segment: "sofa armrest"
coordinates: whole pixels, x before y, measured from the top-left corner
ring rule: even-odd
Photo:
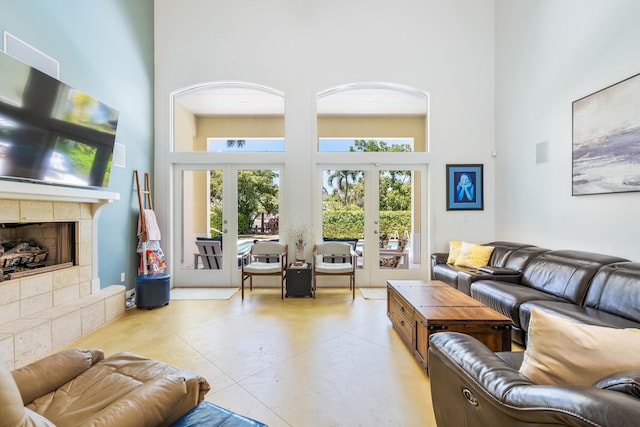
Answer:
[[[96,349],[81,349],[76,348],[66,350],[50,355],[30,364],[18,369],[14,370],[12,374],[21,394],[25,406],[37,398],[56,390],[61,386],[73,379],[86,370],[104,358],[104,354],[102,350]]]
[[[432,253],[430,258],[431,260],[431,280],[436,280],[436,278],[434,274],[434,267],[437,265],[442,264],[446,264],[446,263],[448,259],[448,253]]]
[[[210,385],[206,379],[198,374],[181,369],[178,375],[184,379],[187,393],[178,403],[173,405],[172,411],[168,414],[161,426],[165,426],[169,425],[181,417],[191,409],[204,400],[205,396],[210,390]]]
[[[595,383],[592,387],[596,388],[610,390],[627,394],[640,399],[640,370],[629,370],[619,372],[609,375]]]
[[[533,424],[538,426],[565,425],[579,426],[610,425],[629,426],[636,425],[640,412],[640,401],[622,393],[585,387],[535,385],[475,338],[460,333],[444,332],[432,335],[429,347],[428,366],[433,404],[437,424],[450,427],[465,426],[529,426]]]
[[[432,253],[431,255],[431,259],[432,265],[442,264],[446,264],[448,259],[448,253]]]
[[[152,426],[168,425],[167,419],[175,412],[177,403],[182,401],[187,395],[187,385],[184,377],[169,375],[140,385],[108,405],[96,405],[73,409],[65,412],[55,419],[57,425],[104,427],[116,426],[121,427]],[[172,420],[173,421],[188,411],[194,404]],[[110,391],[107,387],[106,392]]]

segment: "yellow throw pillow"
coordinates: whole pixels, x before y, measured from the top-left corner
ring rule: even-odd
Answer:
[[[459,255],[462,242],[457,240],[451,240],[450,243],[449,255],[447,261],[448,264],[454,264]]]
[[[462,241],[459,255],[455,261],[454,265],[473,268],[477,268],[485,266],[488,264],[490,257],[494,249],[492,246],[484,246]]]
[[[533,382],[540,385],[560,385],[591,386],[601,379],[614,373],[625,370],[640,369],[640,334],[638,329],[619,329],[583,324],[536,309],[532,309],[528,335],[528,340],[522,364],[519,371]]]

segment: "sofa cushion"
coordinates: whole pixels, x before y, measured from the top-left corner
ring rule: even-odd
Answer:
[[[522,284],[577,304],[582,304],[590,282],[600,267],[609,264],[628,260],[617,257],[581,251],[569,250],[557,250],[543,253],[531,260],[523,271]]]
[[[533,309],[529,330],[529,337],[522,364],[519,371],[533,382],[542,385],[590,386],[605,376],[624,370],[639,369],[639,362],[637,356],[640,352],[640,330],[632,329],[617,329],[581,324],[565,318],[547,313],[541,310]]]
[[[607,312],[566,302],[550,301],[531,301],[521,304],[519,311],[520,326],[526,332],[528,329],[532,308],[543,310],[551,314],[557,315],[582,323],[600,326],[618,328],[640,328],[640,322],[635,322]]]
[[[491,246],[494,247],[491,257],[489,261],[488,265],[495,267],[506,267],[509,260],[514,252],[527,247],[531,247],[531,245],[519,243],[503,241],[495,241],[484,244],[487,246]]]
[[[502,282],[507,282],[517,284],[520,282],[521,274],[510,270],[513,274],[502,274],[498,275],[489,273],[478,269],[464,269],[460,268],[457,275],[457,289],[465,294],[470,295],[470,289],[473,282],[481,280],[499,280]],[[499,268],[497,267],[485,267],[488,268]]]
[[[542,291],[521,285],[497,280],[481,280],[472,283],[470,288],[472,297],[487,306],[510,318],[516,327],[521,327],[521,320],[519,316],[520,306],[527,301],[538,300],[547,300],[552,301],[565,302],[560,298],[546,293]]]
[[[454,264],[454,265],[458,266],[476,268],[487,265],[494,249],[492,246],[484,246],[479,244],[475,244],[463,241],[460,248],[460,252]]]
[[[20,393],[11,373],[2,366],[0,366],[0,427],[55,427],[55,425],[45,418],[34,412],[24,407]]]
[[[502,267],[503,267],[522,272],[533,259],[542,254],[549,251],[549,249],[542,248],[534,246],[529,246],[516,249],[509,253],[509,255],[506,261]]]
[[[590,285],[585,298],[584,306],[596,309],[602,311],[634,321],[640,322],[640,263],[634,262],[624,262],[607,265],[598,270]],[[624,294],[624,298],[619,297]]]

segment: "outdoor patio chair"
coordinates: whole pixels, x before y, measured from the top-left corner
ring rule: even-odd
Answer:
[[[314,299],[317,286],[317,276],[349,276],[349,287],[351,291],[355,299],[355,279],[356,259],[357,255],[351,243],[329,241],[314,245],[312,256],[313,291]]]
[[[277,242],[257,242],[252,246],[250,251],[243,255],[241,266],[242,266],[242,299],[244,299],[244,284],[247,277],[250,282],[250,291],[252,287],[253,276],[279,276],[281,283],[281,298],[284,299],[284,288],[286,273],[286,269],[288,265],[288,245]]]
[[[380,250],[380,254],[379,263],[380,267],[387,268],[396,268],[400,265],[400,261],[404,258],[404,261],[406,264],[407,260],[406,254],[404,254],[405,249],[408,239],[406,238],[399,238],[398,241],[398,247],[394,250]],[[407,265],[404,265],[404,269],[408,267]]]
[[[221,242],[218,240],[196,240],[196,244],[198,248],[199,252],[194,254],[194,269],[199,269],[199,261],[202,260],[203,268],[206,269],[221,269],[222,265],[222,255]]]

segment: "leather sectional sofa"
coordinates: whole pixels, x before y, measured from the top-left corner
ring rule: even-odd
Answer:
[[[428,366],[435,417],[438,424],[451,427],[518,426],[637,426],[640,415],[640,370],[622,371],[607,374],[591,385],[544,385],[535,383],[521,372],[526,353],[521,351],[495,353],[475,338],[460,333],[442,332],[431,336],[428,353]],[[432,254],[432,279],[441,280],[510,318],[513,324],[512,335],[515,342],[526,345],[532,310],[536,309],[584,324],[617,328],[640,328],[640,264],[618,257],[574,250],[549,250],[530,245],[508,242],[494,242],[486,244],[495,248],[486,268],[476,269],[447,264],[448,253]],[[560,344],[560,351],[564,351],[570,326],[559,327],[554,344],[544,344],[543,348]],[[576,358],[568,354],[565,363]],[[601,350],[611,353],[608,346]],[[603,362],[596,357],[595,364]],[[578,336],[579,343],[585,342]]]
[[[0,427],[39,426],[118,426],[167,426],[178,419],[203,400],[210,387],[206,380],[198,375],[166,364],[129,353],[121,353],[105,358],[101,350],[68,349],[54,354],[11,372],[0,366]]]
[[[640,424],[640,371],[628,371],[607,377],[590,387],[582,386],[537,385],[518,371],[523,359],[524,352],[513,352],[495,353],[473,337],[455,332],[441,332],[431,337],[428,353],[431,394],[437,426],[456,427],[579,426],[584,427],[634,427]]]
[[[448,254],[442,253],[432,254],[432,279],[441,280],[510,318],[513,322],[512,337],[515,342],[526,346],[526,337],[531,311],[534,307],[588,324],[624,328],[640,328],[640,263],[635,263],[619,257],[574,250],[549,250],[530,245],[508,242],[494,242],[486,244],[495,247],[486,269],[459,267],[446,263]]]

